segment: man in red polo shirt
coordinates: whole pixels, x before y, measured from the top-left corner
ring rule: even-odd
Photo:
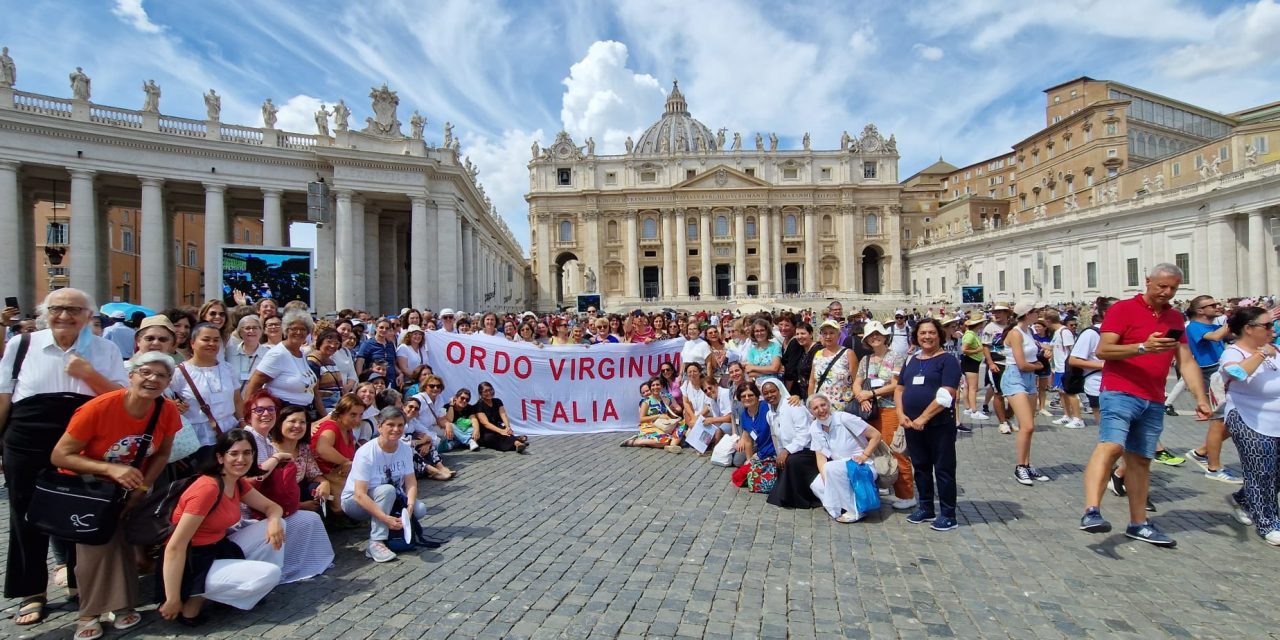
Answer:
[[[1164,262],[1152,268],[1147,277],[1145,293],[1111,305],[1101,326],[1100,342],[1095,355],[1104,362],[1100,399],[1101,413],[1099,440],[1085,470],[1085,510],[1079,529],[1089,532],[1108,532],[1112,527],[1101,515],[1099,507],[1112,467],[1122,454],[1127,472],[1125,482],[1129,504],[1128,537],[1162,546],[1173,546],[1177,543],[1148,521],[1145,510],[1149,487],[1149,468],[1163,429],[1165,384],[1173,357],[1177,355],[1182,376],[1196,399],[1198,419],[1207,420],[1211,413],[1199,369],[1186,341],[1183,315],[1168,304],[1176,294],[1184,276],[1180,268]]]

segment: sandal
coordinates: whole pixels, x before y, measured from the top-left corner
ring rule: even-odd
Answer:
[[[127,609],[119,612],[112,612],[107,614],[107,619],[113,626],[115,630],[123,631],[136,626],[142,622],[142,615],[136,611],[131,609]]]
[[[60,565],[56,568],[53,579],[53,582],[56,587],[67,587],[68,583],[68,569],[66,565]]]
[[[31,625],[40,623],[45,619],[46,613],[47,597],[43,595],[26,597],[21,602],[18,611],[14,618],[17,625]],[[24,622],[18,621],[18,618],[36,615],[35,619]]]
[[[104,631],[99,620],[96,617],[90,620],[77,620],[75,632],[73,636],[73,640],[96,640],[104,635]]]

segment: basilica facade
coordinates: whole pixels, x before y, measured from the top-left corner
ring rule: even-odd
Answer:
[[[571,303],[575,293],[599,293],[606,308],[640,305],[713,306],[716,302],[850,296],[895,299],[904,295],[900,220],[902,187],[899,183],[897,141],[869,124],[857,135],[844,134],[836,149],[814,150],[806,133],[797,149],[778,149],[778,135],[758,133],[746,143],[740,133],[714,132],[692,116],[678,85],[674,83],[661,118],[634,141],[628,138],[624,155],[596,155],[594,140],[576,141],[563,130],[548,148],[534,142],[530,164],[529,218],[537,307],[545,310]]]

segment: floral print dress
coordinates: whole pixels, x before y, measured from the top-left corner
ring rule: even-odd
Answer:
[[[841,349],[833,356],[827,356],[822,349],[815,354],[811,371],[822,383],[815,388],[815,394],[821,394],[827,397],[831,404],[833,411],[843,411],[853,399],[854,395],[853,387],[854,377],[849,367],[847,350]],[[824,379],[822,375],[833,358],[837,358]]]

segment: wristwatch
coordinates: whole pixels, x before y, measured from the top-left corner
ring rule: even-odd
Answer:
[[[1144,355],[1147,350],[1144,343],[1139,343],[1137,347],[1137,351],[1138,355]]]

